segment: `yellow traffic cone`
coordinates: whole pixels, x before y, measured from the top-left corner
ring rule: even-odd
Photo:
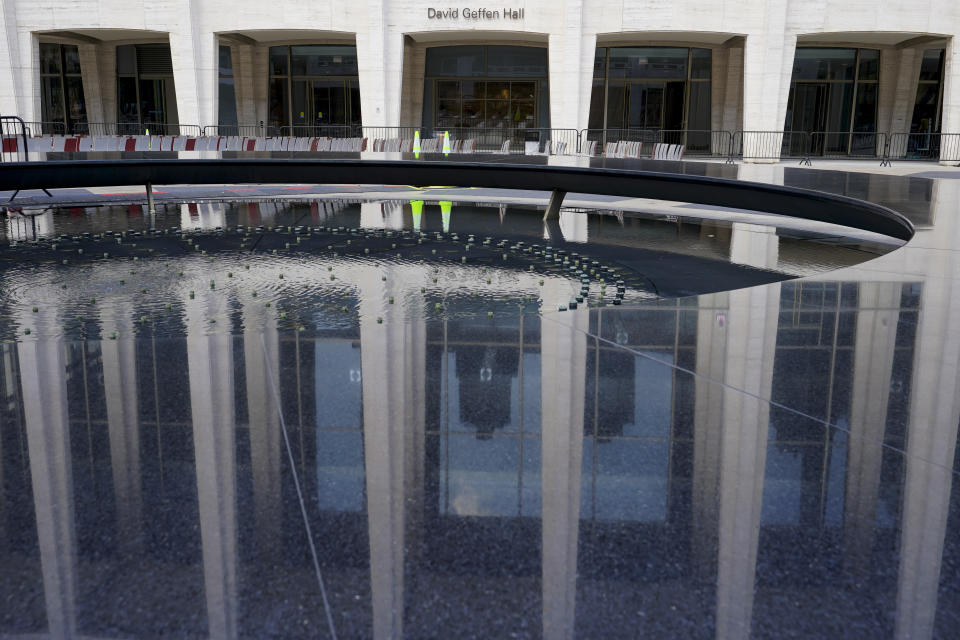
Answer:
[[[414,230],[419,231],[421,230],[422,213],[424,202],[423,200],[415,200],[410,202],[412,212],[413,224]]]
[[[451,151],[451,147],[450,143],[449,132],[445,130],[444,134],[442,146],[442,153],[445,155],[449,155]]]
[[[419,130],[416,130],[414,136],[413,151],[417,159],[421,151],[420,134]]]
[[[449,232],[451,216],[452,201],[440,201],[439,204],[441,208],[442,218],[442,224],[443,232],[445,233]]]

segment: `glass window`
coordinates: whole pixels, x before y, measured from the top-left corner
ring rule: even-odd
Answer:
[[[860,61],[858,79],[860,81],[874,81],[878,80],[879,74],[879,66],[880,54],[879,50],[867,49],[860,50]]]
[[[865,132],[871,132],[876,130],[876,119],[877,105],[878,85],[874,83],[868,83],[857,86],[857,97],[854,115],[854,131]]]
[[[594,78],[603,78],[606,74],[606,48],[601,47],[597,47],[595,52],[594,69]]]
[[[944,49],[938,49],[934,50],[926,50],[923,55],[919,80],[939,81],[941,77],[941,71],[944,53]]]
[[[136,74],[136,53],[134,45],[125,45],[116,47],[116,55],[117,73],[120,75],[132,75]]]
[[[454,77],[484,76],[483,47],[479,46],[453,46],[449,47],[428,47],[426,54],[425,75],[429,77],[443,76]]]
[[[856,60],[857,49],[818,48],[802,47],[796,49],[793,76],[793,80],[854,80],[854,67]]]
[[[43,119],[46,122],[64,122],[63,100],[60,76],[41,78],[42,103]]]
[[[499,46],[487,47],[487,64],[486,75],[492,77],[542,77],[547,75],[547,49],[535,47]]]
[[[81,68],[78,47],[70,45],[63,45],[62,49],[64,58],[64,73],[77,75],[81,74]]]
[[[271,126],[279,126],[288,124],[287,89],[287,82],[282,79],[273,79],[270,83],[270,103],[269,117]]]
[[[219,126],[234,126],[238,124],[235,89],[232,66],[231,51],[230,46],[220,45],[219,50],[218,122]]]
[[[340,75],[358,75],[356,48],[352,46],[302,45],[291,47],[291,75],[325,76]]]
[[[639,78],[666,78],[687,79],[687,65],[688,49],[676,47],[642,48],[625,47],[617,47],[610,50],[610,77]]]
[[[60,74],[60,46],[56,44],[40,43],[40,70],[41,74]]]
[[[287,75],[287,66],[288,60],[287,55],[289,47],[283,46],[270,47],[270,58],[269,62],[270,68],[270,75]]]
[[[711,49],[694,48],[691,51],[691,72],[690,77],[697,79],[707,79],[711,78],[712,64],[712,53]]]

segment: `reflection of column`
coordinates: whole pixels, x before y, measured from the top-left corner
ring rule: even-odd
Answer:
[[[572,638],[574,634],[580,495],[582,463],[584,402],[586,366],[586,332],[589,327],[589,310],[584,308],[543,319],[541,323],[541,434],[542,548],[543,638]]]
[[[730,244],[730,261],[735,264],[741,264],[761,268],[777,268],[779,243],[775,227],[745,223],[733,223]]]
[[[369,269],[357,277],[361,293],[361,347],[364,444],[374,638],[402,638],[403,632],[404,547],[413,546],[407,538],[406,529],[416,518],[408,518],[405,505],[422,505],[424,455],[425,351],[426,332],[423,320],[414,308],[404,310],[401,303],[385,309],[388,295],[400,295],[403,289],[387,274],[389,282],[382,282],[379,269]],[[375,321],[378,316],[385,318],[381,325]],[[414,316],[405,319],[404,312]]]
[[[854,348],[850,416],[850,432],[845,501],[844,532],[844,557],[851,569],[867,570],[872,550],[878,500],[884,435],[901,296],[901,284],[861,283],[858,288],[859,307]]]
[[[76,546],[73,508],[73,495],[64,349],[63,343],[54,340],[24,342],[18,345],[19,365],[38,538],[49,634],[53,638],[68,638],[76,635]]]
[[[190,390],[206,602],[210,638],[233,637],[237,635],[236,578],[236,505],[232,341],[230,335],[218,334],[207,335],[207,319],[216,302],[212,295],[198,292],[197,299],[186,304],[188,330],[187,345]]]
[[[717,489],[719,484],[723,405],[723,386],[714,382],[723,380],[726,355],[726,319],[729,312],[728,293],[699,295],[700,310],[698,314],[696,354],[696,365],[694,417],[694,454],[692,496],[692,550],[695,557],[695,565],[701,572],[701,577],[705,578],[715,573],[718,518],[718,500]]]
[[[926,257],[928,277],[924,284],[915,341],[907,442],[906,468],[901,516],[900,563],[898,580],[896,634],[898,638],[928,638],[932,636],[937,605],[939,580],[950,499],[954,458],[960,414],[960,336],[955,329],[956,319],[960,313],[960,289],[956,277],[960,264],[954,251],[930,251]],[[954,247],[960,240],[960,225],[953,215],[960,189],[949,181],[939,181],[934,188],[932,205],[937,210],[937,242]]]
[[[726,352],[723,382],[728,386],[723,390],[722,433],[720,440],[719,507],[716,631],[718,639],[749,636],[751,620],[768,434],[769,403],[756,397],[769,398],[771,393],[780,293],[779,284],[729,292],[730,309],[727,319]]]
[[[275,322],[265,307],[246,304],[243,309],[244,334],[243,339],[250,448],[253,483],[253,494],[257,547],[261,555],[273,554],[280,549],[281,529],[281,479],[282,435],[279,423],[279,411],[272,390],[279,390],[279,344]],[[274,378],[272,382],[267,379],[268,374]]]
[[[393,229],[398,230],[403,229],[403,210],[402,203],[398,201],[392,201],[384,202],[375,201],[361,203],[360,223],[362,228],[379,229]]]
[[[86,43],[78,45],[78,52],[82,75],[82,81],[86,115],[88,122],[108,122],[113,120],[112,116],[107,118],[103,109],[102,90],[103,80],[100,75],[101,71],[101,66],[98,59],[102,48],[99,44]],[[110,78],[109,82],[115,82],[114,78]]]
[[[117,339],[101,341],[105,395],[112,470],[117,513],[117,522],[121,540],[133,546],[138,546],[140,542],[142,502],[141,489],[139,429],[137,394],[135,342],[130,308],[123,305],[103,311],[102,332],[106,336],[116,331]]]

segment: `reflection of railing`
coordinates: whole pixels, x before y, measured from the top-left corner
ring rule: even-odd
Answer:
[[[23,120],[16,116],[0,116],[0,140],[2,140],[2,148],[0,148],[0,162],[24,162],[28,160],[28,152],[27,129]]]
[[[636,172],[626,177],[623,172],[591,168],[546,166],[539,164],[472,163],[405,160],[361,160],[357,156],[334,158],[288,156],[281,159],[250,157],[171,160],[155,158],[125,158],[68,160],[9,164],[0,174],[0,191],[37,188],[72,188],[88,186],[93,174],[99,187],[139,184],[228,184],[252,180],[264,184],[313,184],[320,176],[326,184],[349,184],[366,181],[382,184],[451,185],[544,191],[562,194],[574,188],[579,193],[632,197],[740,208],[748,201],[751,209],[862,229],[905,240],[912,238],[913,226],[906,218],[882,206],[824,193],[811,194],[804,190],[734,181],[721,181],[701,176],[650,171]]]
[[[82,123],[75,125],[74,135],[103,136],[120,136],[145,135],[188,136],[200,136],[202,132],[200,125],[158,123],[154,122],[94,122],[92,123]]]
[[[881,132],[814,132],[809,135],[809,155],[823,157],[856,158],[866,158],[875,159],[883,156],[886,144],[886,135]]]
[[[946,162],[960,162],[960,134],[954,133],[941,133],[919,132],[917,133],[897,133],[889,135],[889,142],[886,157],[890,159],[921,160],[938,160]]]

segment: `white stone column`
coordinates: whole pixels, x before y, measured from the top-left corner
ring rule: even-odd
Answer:
[[[243,321],[245,329],[243,335],[247,406],[253,485],[253,498],[257,545],[260,555],[273,558],[280,548],[282,518],[281,463],[283,456],[282,432],[274,392],[279,392],[279,338],[273,313],[264,306],[247,303],[243,305]]]
[[[746,637],[750,635],[769,423],[769,402],[757,398],[769,398],[771,393],[780,295],[779,283],[729,292],[730,308],[726,321],[726,353],[723,382],[727,385],[723,390],[722,433],[720,441],[716,635],[718,639]]]
[[[422,125],[426,46],[416,43],[407,35],[404,39],[404,50],[402,88],[402,100],[400,120],[400,126],[422,127]]]
[[[219,302],[211,293],[198,292],[197,298],[186,304],[188,366],[196,471],[208,633],[211,638],[232,638],[238,635],[237,586],[237,550],[234,387],[231,335],[207,334],[209,318]]]
[[[844,506],[844,557],[848,567],[856,571],[868,570],[875,528],[888,400],[893,364],[901,294],[901,285],[897,283],[860,283],[856,331],[854,345],[846,487]]]
[[[896,638],[915,639],[933,637],[950,493],[954,478],[952,471],[960,418],[960,336],[955,329],[957,315],[960,311],[960,261],[954,251],[931,251],[927,259],[927,277],[923,286],[915,340],[909,416],[906,441],[906,466],[901,513],[900,560],[897,593]],[[960,186],[942,181],[934,186],[932,206],[937,210],[937,233],[940,246],[955,246],[960,240],[960,223],[952,213],[960,196]]]
[[[216,36],[212,32],[205,30],[200,19],[200,0],[179,0],[178,8],[183,18],[178,29],[169,31],[169,40],[173,71],[179,123],[203,126],[216,124],[218,120],[218,53]]]
[[[237,111],[237,123],[243,125],[256,124],[258,120],[256,110],[256,94],[255,85],[259,80],[265,85],[267,81],[266,73],[262,77],[255,75],[254,66],[255,47],[250,45],[230,44],[232,60]]]
[[[910,125],[915,102],[923,49],[883,49],[880,53],[881,59],[878,89],[879,90],[877,112],[878,131],[886,133],[905,133],[910,131]]]
[[[556,129],[584,129],[588,127],[596,37],[595,33],[583,34],[584,0],[563,0],[562,10],[563,14],[562,32],[549,34],[548,54],[550,105],[550,127]]]
[[[945,51],[942,122],[941,130],[945,133],[951,133],[960,134],[960,43],[957,36],[953,36],[950,40]],[[956,152],[960,144],[954,140],[941,146],[950,148],[953,152],[953,157],[956,158]],[[942,164],[957,164],[955,161]]]
[[[19,87],[20,77],[18,71],[21,67],[15,3],[11,2],[0,2],[0,59],[6,62],[0,66],[0,113],[7,114],[20,114]]]
[[[764,31],[746,35],[744,54],[743,95],[743,130],[748,131],[783,131],[797,36],[786,32],[787,0],[768,0],[764,5]],[[776,162],[767,156],[779,153],[779,146],[771,143],[771,136],[747,135],[743,142],[743,156],[745,162]]]
[[[116,47],[109,43],[99,46],[98,60],[103,122],[117,122],[117,85],[116,62]],[[88,117],[88,122],[95,122],[92,118]]]
[[[362,122],[365,126],[386,127],[398,126],[400,122],[404,49],[403,34],[393,30],[393,26],[388,23],[386,0],[367,0],[366,6],[367,12],[365,24],[358,26],[356,39]]]
[[[589,327],[589,311],[586,307],[543,319],[541,323],[541,401],[542,589],[543,611],[542,626],[544,638],[574,638],[582,457],[584,430],[584,404],[586,371],[587,331]],[[545,292],[545,296],[559,297],[561,292]],[[551,282],[552,288],[559,288],[559,284]]]
[[[360,327],[364,449],[373,617],[373,636],[378,639],[403,637],[404,591],[404,549],[413,545],[408,542],[409,522],[408,505],[422,505],[424,462],[426,329],[418,309],[404,309],[399,272],[387,270],[387,281],[381,281],[381,269],[367,268],[355,278],[361,293]],[[396,295],[398,304],[388,306],[387,297]],[[413,316],[405,319],[404,312]]]
[[[268,83],[269,71],[269,46],[255,46],[252,51],[253,63],[253,89],[255,113],[255,120],[249,124],[269,123],[269,87]]]
[[[101,340],[101,347],[111,462],[117,514],[118,532],[123,543],[133,549],[137,548],[141,541],[142,513],[141,473],[140,468],[140,427],[138,414],[136,348],[132,317],[133,309],[125,305],[101,311],[102,335],[108,336],[115,332],[117,338]]]
[[[74,516],[74,501],[67,401],[65,347],[61,341],[50,339],[21,342],[17,347],[30,467],[48,631],[51,638],[73,638],[77,632],[77,555]]]

